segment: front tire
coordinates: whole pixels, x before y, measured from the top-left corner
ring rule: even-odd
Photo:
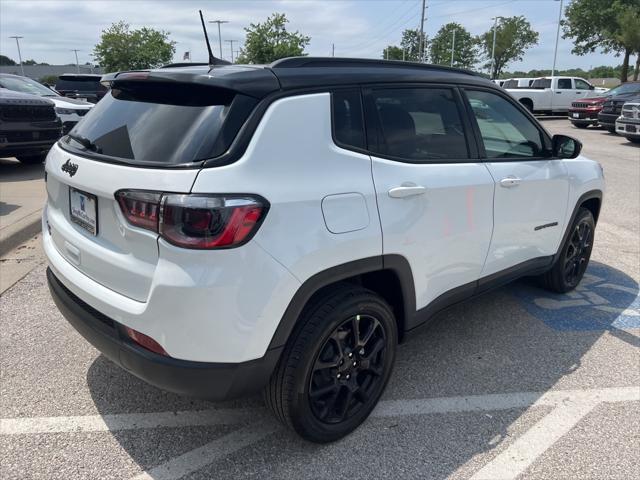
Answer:
[[[639,144],[640,142],[640,138],[634,137],[627,137],[627,140],[633,143]]]
[[[334,441],[350,433],[366,419],[377,403],[385,388],[393,367],[397,342],[397,328],[392,309],[380,296],[364,288],[343,284],[331,289],[303,311],[297,328],[290,339],[264,393],[265,402],[280,421],[307,440],[322,443]]]
[[[557,260],[551,270],[542,276],[543,286],[547,289],[559,293],[565,293],[574,289],[580,282],[588,265],[593,246],[593,242],[595,230],[595,220],[590,210],[581,207],[572,225],[568,236]]]
[[[573,125],[577,128],[582,129],[586,129],[589,125],[590,124],[580,123],[573,123]]]
[[[32,165],[39,164],[43,163],[46,158],[47,154],[45,153],[46,154],[27,155],[23,155],[15,157],[22,163],[26,165]]]

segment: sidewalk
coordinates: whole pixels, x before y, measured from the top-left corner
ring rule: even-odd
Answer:
[[[35,235],[41,230],[40,221],[41,212],[46,199],[46,191],[44,181],[44,165],[24,165],[13,159],[0,159],[0,255],[4,254]]]

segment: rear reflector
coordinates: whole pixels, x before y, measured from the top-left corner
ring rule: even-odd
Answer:
[[[154,339],[131,328],[125,326],[125,331],[128,337],[133,341],[142,347],[152,352],[165,356],[169,356],[168,354],[161,345],[157,343]]]
[[[130,224],[156,232],[169,243],[183,248],[200,249],[232,248],[246,243],[254,235],[265,216],[268,209],[268,203],[262,198],[252,195],[165,194],[158,192],[124,190],[116,193],[116,198],[125,217]]]

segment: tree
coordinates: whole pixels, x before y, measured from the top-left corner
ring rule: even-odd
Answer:
[[[36,65],[39,63],[32,59],[28,59],[23,62],[23,65]]]
[[[584,55],[599,50],[605,53],[613,52],[617,55],[624,54],[623,63],[619,79],[624,82],[628,79],[629,59],[632,54],[639,51],[636,44],[640,29],[640,0],[609,0],[605,2],[598,0],[575,0],[565,8],[565,19],[562,23],[563,27],[563,38],[572,38],[574,42],[573,54]]]
[[[169,32],[161,31],[146,27],[136,30],[130,30],[129,25],[121,21],[111,25],[108,29],[102,31],[101,40],[94,48],[95,61],[103,66],[105,72],[111,72],[125,70],[138,70],[158,67],[171,61],[175,51],[175,42],[169,40]]]
[[[477,42],[467,30],[462,26],[454,22],[451,22],[441,27],[436,35],[431,42],[431,63],[442,65],[450,65],[454,30],[455,32],[455,38],[453,66],[468,69],[472,68],[477,62]]]
[[[532,30],[530,23],[526,20],[524,16],[515,16],[511,17],[500,17],[496,30],[495,57],[495,61],[491,74],[491,78],[497,78],[502,71],[510,62],[522,60],[525,51],[538,43],[538,33]],[[485,68],[490,67],[493,48],[493,28],[478,37],[478,41],[485,57],[489,61],[485,64]]]
[[[4,55],[0,55],[0,66],[15,66],[16,64],[16,62],[12,59]]]
[[[285,14],[274,13],[263,23],[250,24],[245,30],[246,34],[244,45],[235,63],[256,64],[267,64],[282,58],[305,55],[304,50],[310,41],[310,37],[303,35],[297,31],[289,32],[285,29],[288,22]]]
[[[419,62],[420,60],[420,43],[421,38],[419,29],[407,29],[403,31],[401,42],[401,47],[405,53],[405,60]],[[427,40],[425,35],[425,52],[427,48]]]
[[[58,80],[58,77],[54,75],[48,75],[41,77],[38,81],[43,84],[54,86]]]
[[[388,60],[403,60],[403,49],[397,46],[389,45],[383,51],[382,58]]]

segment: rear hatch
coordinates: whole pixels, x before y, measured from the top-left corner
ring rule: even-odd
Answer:
[[[182,82],[157,81],[146,76],[134,79],[115,81],[106,96],[51,151],[46,161],[48,199],[47,216],[48,228],[57,251],[71,264],[95,281],[134,300],[146,301],[151,286],[158,261],[158,233],[131,224],[124,215],[116,199],[117,192],[125,190],[137,191],[189,193],[202,163],[225,152],[258,100],[227,88]],[[144,205],[144,211],[138,213],[154,221],[160,212]]]

